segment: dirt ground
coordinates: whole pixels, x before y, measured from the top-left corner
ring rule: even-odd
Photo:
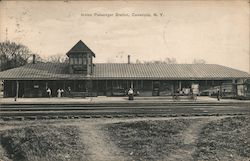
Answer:
[[[0,137],[1,141],[0,152],[0,160],[7,161],[11,161],[20,160],[16,154],[22,152],[23,160],[32,160],[43,161],[46,154],[48,161],[49,155],[54,156],[49,160],[59,160],[63,161],[74,160],[99,161],[118,161],[157,160],[171,161],[180,160],[184,161],[197,160],[240,160],[249,161],[250,157],[247,153],[250,148],[250,142],[248,138],[250,131],[249,127],[250,123],[249,117],[237,118],[219,116],[221,117],[189,117],[167,118],[132,118],[122,119],[114,118],[105,119],[101,118],[91,119],[63,120],[37,121],[7,122],[0,122]],[[230,146],[224,144],[234,136],[240,138]],[[12,150],[6,147],[6,137],[10,140],[17,140],[11,146]],[[210,143],[217,140],[219,148],[215,149],[210,149]],[[230,151],[225,151],[228,147],[233,149]],[[231,138],[226,137],[226,133],[230,134]],[[245,151],[241,149],[243,143]],[[223,153],[226,153],[228,157],[224,157]],[[232,130],[233,128],[235,132],[227,133]],[[32,128],[32,135],[28,135],[30,132]]]

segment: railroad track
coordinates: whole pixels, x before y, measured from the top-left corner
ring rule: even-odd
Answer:
[[[45,103],[47,102],[39,103],[20,103],[16,102],[10,103],[0,103],[0,107],[3,108],[20,107],[24,106],[35,107],[43,106],[50,107],[60,106],[61,107],[106,107],[128,107],[155,106],[250,106],[250,103],[248,102],[200,102],[186,101],[166,102],[160,102],[162,101],[156,102],[138,102],[134,101],[134,102],[111,102],[106,103],[101,102],[83,103],[74,103],[72,104],[71,102],[67,103],[63,102],[64,103],[57,102],[59,103]]]
[[[15,121],[34,120],[42,120],[69,119],[82,119],[101,118],[129,118],[148,117],[182,117],[203,116],[234,116],[247,115],[249,114],[241,113],[199,113],[194,113],[186,114],[182,113],[184,114],[126,114],[108,115],[97,115],[93,114],[89,115],[83,115],[79,114],[75,115],[45,115],[33,116],[35,115],[27,116],[2,116],[0,120],[7,121]]]
[[[96,107],[90,106],[84,107],[86,106],[62,106],[58,105],[51,106],[41,105],[39,106],[23,105],[21,106],[5,106],[0,108],[0,120],[6,121],[17,120],[38,120],[61,119],[69,119],[92,118],[121,118],[144,117],[175,117],[204,116],[216,116],[231,115],[250,115],[250,108],[247,106],[203,106],[205,105],[199,106],[159,106],[131,107],[133,106],[125,107],[102,107],[98,106]]]
[[[60,114],[50,115],[42,114],[44,115],[30,115],[22,116],[18,115],[14,116],[4,116],[0,118],[0,120],[7,121],[15,121],[34,120],[46,120],[65,119],[80,119],[103,118],[125,118],[152,117],[183,117],[202,116],[233,116],[248,115],[250,114],[242,113],[191,113],[187,114],[184,113],[180,114],[113,114],[109,115],[105,114],[68,114],[64,115]]]

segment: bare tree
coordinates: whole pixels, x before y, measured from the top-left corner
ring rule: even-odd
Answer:
[[[36,54],[32,54],[35,55],[35,62],[45,62],[45,58],[44,60],[40,55]],[[33,56],[31,57],[29,57],[28,62],[29,63],[33,62]]]
[[[54,55],[52,55],[47,58],[47,62],[56,63],[64,63],[68,61],[68,59],[66,55],[58,54]]]
[[[192,63],[195,64],[206,64],[206,61],[203,59],[194,59]]]
[[[158,64],[177,64],[177,62],[176,58],[167,58],[169,57],[165,58],[164,60],[156,60],[148,61],[144,61],[145,64],[153,64],[151,63]]]
[[[141,64],[142,62],[138,59],[136,59],[136,64]]]
[[[164,63],[171,64],[177,64],[177,62],[176,58],[167,58],[169,57],[165,58]]]
[[[28,63],[29,58],[32,57],[33,53],[31,52],[27,46],[18,43],[7,41],[5,42],[0,42],[0,68],[1,70],[5,70],[21,66],[26,65],[24,64]]]

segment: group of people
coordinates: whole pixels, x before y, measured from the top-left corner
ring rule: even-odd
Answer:
[[[63,96],[64,92],[64,90],[59,88],[57,91],[57,97],[59,97],[59,98]]]
[[[59,88],[58,87],[57,94],[58,99],[59,98],[64,96],[64,90]],[[53,97],[52,96],[52,90],[49,88],[48,87],[46,91],[49,98]]]
[[[132,88],[131,87],[128,91],[128,99],[130,100],[134,100],[134,92]],[[57,97],[59,98],[64,96],[64,90],[59,88],[58,87],[57,93]],[[47,88],[46,92],[47,92],[48,97],[51,98],[52,96],[52,92],[50,88]],[[180,90],[178,88],[176,91],[176,94],[174,94],[174,98],[177,99],[178,99],[178,94],[181,94]],[[217,89],[217,100],[220,101],[221,94],[219,89]],[[197,100],[197,95],[190,91],[190,94],[191,92],[193,96],[195,100],[196,98]],[[69,97],[71,94],[71,89],[69,86],[68,89]]]
[[[198,93],[197,95],[197,93],[193,92],[192,88],[189,90],[185,89],[183,90],[177,89],[173,96],[174,99],[178,99],[179,97],[179,95],[184,95],[182,94],[187,95],[188,95],[188,94],[192,96],[192,99],[196,100],[197,98]],[[216,96],[218,101],[220,101],[221,95],[220,89],[218,87],[217,90]],[[185,92],[185,91],[189,91],[190,92]]]

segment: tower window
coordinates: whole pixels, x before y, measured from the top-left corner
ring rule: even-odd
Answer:
[[[87,63],[86,57],[84,57],[80,55],[81,56],[75,56],[70,58],[70,64],[73,65],[73,64],[78,65],[83,65],[81,64],[86,65]]]
[[[80,57],[81,58],[77,58],[79,59],[78,63],[80,64],[84,63],[81,61],[84,60]]]
[[[87,63],[86,59],[83,59],[83,64],[86,65]]]
[[[76,56],[74,59],[74,64],[78,64],[78,58]]]
[[[74,62],[73,58],[70,58],[70,65],[73,65],[74,63]]]

